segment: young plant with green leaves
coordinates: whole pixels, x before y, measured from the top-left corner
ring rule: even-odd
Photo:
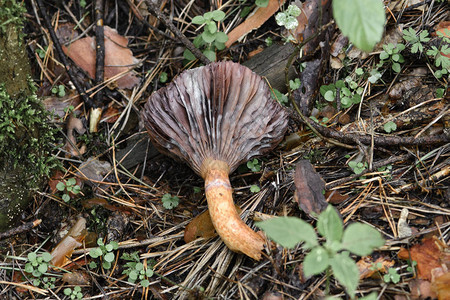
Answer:
[[[171,194],[167,193],[163,195],[162,200],[162,201],[164,208],[168,209],[172,209],[178,206],[179,202],[179,198],[176,196],[172,196]]]
[[[118,243],[114,241],[112,241],[109,243],[105,245],[102,239],[100,237],[97,241],[97,244],[99,247],[90,250],[89,254],[92,258],[96,259],[97,258],[102,258],[102,265],[104,269],[110,269],[112,265],[112,262],[114,262],[115,256],[114,251],[118,249]],[[96,268],[97,266],[96,262],[92,261],[91,261],[89,265],[90,268]]]
[[[421,53],[423,52],[424,48],[422,43],[425,43],[430,41],[429,34],[427,30],[423,30],[418,35],[417,32],[412,28],[407,28],[403,33],[403,39],[404,39],[411,44],[411,52],[414,53],[420,52]]]
[[[203,53],[208,59],[212,61],[216,61],[216,50],[223,50],[225,47],[225,42],[228,41],[228,37],[225,33],[218,30],[218,26],[216,22],[222,21],[225,17],[225,12],[218,10],[206,13],[202,16],[197,16],[192,19],[192,23],[199,25],[204,25],[203,32],[194,39],[193,43],[197,48],[201,49]],[[186,49],[183,55],[186,60],[191,61],[196,59],[190,50]]]
[[[257,172],[261,171],[261,165],[258,159],[255,158],[255,159],[248,161],[246,165],[247,165],[247,168],[253,172]]]
[[[335,84],[323,85],[320,88],[320,92],[324,99],[329,102],[333,102],[337,100],[337,94],[339,89],[339,97],[342,108],[348,108],[354,104],[359,104],[361,101],[363,90],[361,87],[359,87],[357,82],[353,80],[350,76],[346,76],[345,80],[338,80]]]
[[[76,286],[72,289],[68,287],[63,290],[64,295],[68,296],[71,299],[82,299],[83,297],[83,295],[81,291],[81,287],[80,286]]]
[[[442,40],[438,47],[433,45],[432,44],[431,49],[427,50],[426,54],[434,59],[435,65],[438,69],[434,72],[434,76],[438,79],[445,75],[448,75],[450,71],[450,58],[447,56],[450,55],[450,46],[449,48],[450,40],[450,30],[445,28],[444,32],[438,31],[436,33]]]
[[[44,252],[38,255],[36,252],[30,252],[27,256],[27,262],[25,265],[25,272],[29,273],[34,277],[33,281],[33,285],[38,286],[41,282],[41,278],[40,278],[43,274],[47,272],[50,262],[52,258],[51,254],[47,252]]]
[[[405,62],[404,61],[404,58],[401,53],[405,48],[404,44],[399,43],[396,45],[390,43],[386,45],[382,45],[384,50],[380,53],[380,61],[377,67],[381,67],[385,62],[387,62],[391,63],[392,70],[393,70],[398,73],[401,71],[401,63]]]
[[[69,179],[62,181],[58,182],[56,186],[57,190],[63,192],[62,199],[66,202],[70,201],[71,197],[70,195],[71,193],[75,195],[80,193],[81,189],[79,185],[78,186],[75,178],[69,178]]]
[[[332,274],[345,288],[350,297],[354,299],[357,286],[359,282],[359,271],[354,259],[350,257],[350,253],[360,256],[365,256],[371,254],[374,249],[384,245],[384,240],[379,232],[368,225],[360,223],[352,223],[344,230],[343,223],[337,212],[333,206],[329,205],[318,217],[317,226],[317,230],[321,236],[325,238],[325,242],[321,244],[313,227],[305,221],[295,217],[279,217],[260,222],[255,225],[260,228],[266,233],[269,238],[286,248],[295,248],[299,243],[303,242],[303,249],[310,251],[305,257],[303,263],[303,269],[305,276],[309,277],[327,271],[327,275]],[[327,276],[327,294],[329,286],[329,276]]]
[[[123,253],[121,258],[128,261],[125,265],[125,269],[123,270],[122,274],[126,274],[128,277],[128,282],[135,283],[138,279],[140,284],[144,287],[148,287],[150,284],[149,278],[153,276],[153,269],[148,265],[145,267],[143,263],[140,262],[139,256],[137,251],[130,253]]]

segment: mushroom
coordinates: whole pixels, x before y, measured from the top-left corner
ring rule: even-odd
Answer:
[[[232,62],[216,62],[205,66],[184,71],[170,84],[152,94],[145,104],[141,114],[151,139],[157,149],[168,155],[188,163],[193,170],[205,180],[205,190],[210,216],[215,229],[228,248],[236,252],[243,253],[256,260],[260,259],[265,240],[245,224],[239,216],[234,205],[229,176],[241,163],[272,149],[282,140],[287,127],[287,114],[281,106],[271,98],[268,86],[261,77],[246,67]]]

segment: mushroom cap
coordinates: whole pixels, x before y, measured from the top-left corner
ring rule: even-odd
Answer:
[[[182,160],[188,163],[194,171],[201,175],[202,164],[210,159],[223,161],[228,164],[230,173],[236,169],[239,164],[273,149],[282,139],[287,128],[287,113],[276,101],[271,98],[267,83],[258,75],[240,64],[231,62],[216,62],[205,66],[184,71],[168,85],[152,94],[147,101],[141,113],[145,125],[153,143],[161,152]]]

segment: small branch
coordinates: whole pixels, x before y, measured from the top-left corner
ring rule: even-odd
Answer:
[[[84,90],[77,80],[75,75],[72,70],[68,66],[68,62],[57,37],[55,31],[54,31],[42,0],[36,0],[43,18],[45,26],[49,32],[51,38],[57,53],[59,59],[63,64],[67,72],[79,95],[82,99],[87,109],[88,109],[94,106],[93,102],[86,94]]]
[[[157,6],[150,0],[145,0],[149,12],[156,16],[185,46],[190,50],[195,57],[201,61],[204,65],[211,63],[211,61],[190,41],[186,37],[179,29],[175,27],[171,21],[163,14],[161,12]]]
[[[99,88],[95,96],[94,108],[100,107],[103,99],[104,92],[100,85],[104,82],[104,73],[105,51],[104,33],[103,20],[103,0],[96,0],[95,5],[95,14],[96,24],[95,28],[96,40],[96,62],[95,85]]]
[[[12,236],[26,232],[37,226],[41,223],[42,220],[40,219],[36,219],[36,220],[29,222],[26,223],[6,231],[0,233],[0,240],[8,238]]]

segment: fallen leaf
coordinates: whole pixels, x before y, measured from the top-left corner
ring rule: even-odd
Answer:
[[[435,293],[437,294],[438,300],[446,300],[450,299],[450,271],[449,273],[447,269],[447,272],[444,274],[438,277],[433,279],[431,285],[431,290]]]
[[[357,263],[357,265],[359,269],[360,275],[360,279],[370,278],[376,274],[383,273],[387,273],[388,269],[394,266],[395,262],[391,260],[390,260],[386,257],[380,257],[376,260],[374,262],[372,256],[365,256],[367,257],[362,257]]]
[[[62,281],[67,283],[69,285],[79,286],[80,285],[90,285],[90,276],[86,272],[78,271],[74,271],[70,273],[65,273],[62,277]]]
[[[85,180],[92,182],[97,182],[102,181],[105,175],[112,170],[111,164],[106,161],[102,161],[94,157],[90,157],[87,161],[83,162],[79,167],[79,171],[75,174],[79,177]]]
[[[127,47],[128,39],[118,34],[116,30],[104,25],[105,45],[105,61],[104,76],[105,80],[113,78],[119,88],[126,89],[131,89],[139,83],[139,79],[132,70],[134,66],[138,64],[139,60],[134,57],[130,49]],[[95,39],[91,37],[87,37],[77,40],[67,46],[63,46],[64,53],[70,57],[75,63],[78,66],[88,73],[91,78],[95,78],[96,56],[95,43]]]
[[[409,74],[408,75],[407,79],[397,83],[393,85],[393,86],[389,93],[389,97],[394,100],[398,100],[401,99],[404,93],[405,92],[414,88],[422,85],[422,81],[421,77],[426,76],[427,72],[426,68],[416,68]]]
[[[309,214],[314,213],[318,215],[326,208],[328,204],[326,201],[323,193],[325,189],[325,182],[315,170],[311,163],[307,160],[300,160],[296,165],[294,180],[296,190],[293,198],[298,202],[301,209]]]
[[[77,143],[76,138],[74,134],[75,130],[78,134],[84,134],[86,131],[81,120],[71,114],[67,121],[66,128],[67,126],[67,139],[66,143],[64,147],[67,151],[70,156],[79,156],[83,155],[86,151],[86,146],[85,144],[77,145]]]
[[[61,267],[65,265],[69,260],[75,248],[79,247],[83,244],[81,243],[87,234],[86,229],[86,219],[80,217],[77,221],[71,228],[67,234],[64,237],[51,252],[52,258],[51,265],[55,267]]]
[[[421,279],[425,279],[430,281],[432,278],[432,270],[436,268],[440,268],[442,264],[442,259],[450,260],[449,255],[445,253],[447,246],[435,236],[430,237],[432,238],[427,238],[423,239],[421,243],[415,245],[411,248],[409,253],[407,249],[403,248],[398,252],[398,257],[401,259],[408,260],[410,259],[417,262],[418,278]]]
[[[411,298],[414,299],[428,299],[426,298],[436,299],[437,295],[432,291],[431,283],[429,281],[417,278],[410,281],[409,280],[409,285],[411,293]]]
[[[341,203],[349,199],[349,196],[347,195],[343,195],[337,190],[332,190],[330,191],[326,191],[325,195],[325,199],[326,197],[328,203],[336,205]]]
[[[120,116],[121,112],[119,109],[113,106],[109,106],[102,114],[102,117],[101,122],[104,122],[112,124],[116,122]]]
[[[253,30],[258,28],[268,20],[274,13],[278,11],[280,7],[284,4],[285,0],[281,0],[277,1],[271,0],[266,7],[257,7],[253,14],[252,14],[242,23],[231,31],[228,35],[228,41],[224,44],[227,48]]]

